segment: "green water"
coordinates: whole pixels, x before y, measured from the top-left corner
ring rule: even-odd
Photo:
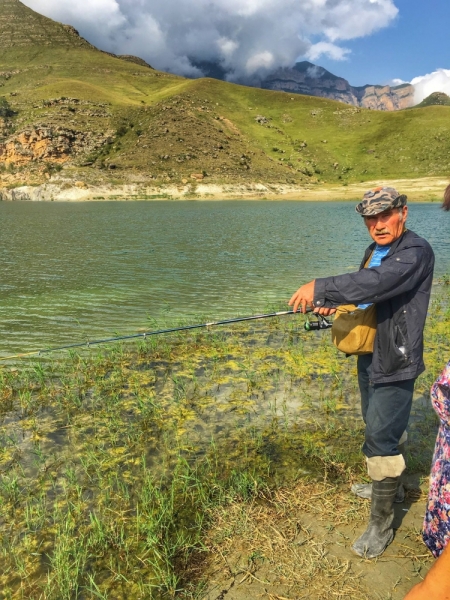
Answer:
[[[239,202],[166,202],[37,203],[0,203],[1,234],[0,297],[0,354],[27,351],[112,335],[134,333],[180,317],[194,321],[202,316],[215,318],[254,313],[287,300],[301,284],[313,278],[355,270],[369,240],[360,217],[355,213],[353,203]],[[432,244],[437,256],[436,275],[450,272],[450,219],[434,204],[413,204],[410,211],[410,228],[425,236]]]

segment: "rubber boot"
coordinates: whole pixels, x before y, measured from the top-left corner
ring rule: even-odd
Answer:
[[[353,551],[360,556],[369,559],[374,558],[382,554],[386,548],[392,541],[394,536],[393,531],[392,524],[394,516],[393,504],[397,490],[399,478],[386,478],[381,481],[373,481],[372,486],[372,496],[370,522],[365,532],[355,542],[352,547]]]
[[[356,484],[352,485],[351,489],[352,493],[361,498],[366,499],[372,499],[372,483],[366,483],[364,484]],[[399,480],[394,502],[397,503],[403,503],[405,498],[405,489],[403,484]]]
[[[367,483],[365,484],[356,484],[352,485],[351,490],[355,495],[361,498],[366,499],[371,499],[372,495],[372,484]],[[399,479],[398,486],[394,502],[397,503],[403,503],[405,499],[405,489],[404,487],[401,476]],[[403,456],[406,463],[405,451],[406,453],[406,442],[398,445],[398,450]]]

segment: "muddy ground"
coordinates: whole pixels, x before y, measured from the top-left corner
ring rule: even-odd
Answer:
[[[351,551],[351,543],[364,531],[369,512],[369,502],[355,498],[346,488],[327,484],[300,483],[293,489],[280,491],[265,505],[255,503],[249,511],[241,512],[238,506],[220,516],[211,537],[213,557],[210,564],[209,581],[203,597],[207,600],[241,600],[263,598],[270,600],[336,598],[362,600],[401,600],[414,584],[420,582],[432,563],[432,557],[423,544],[420,533],[426,498],[416,487],[416,482],[410,479],[410,490],[404,503],[395,506],[395,521],[396,533],[394,541],[382,556],[374,560],[362,560]]]

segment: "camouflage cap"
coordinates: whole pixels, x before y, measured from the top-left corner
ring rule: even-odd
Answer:
[[[386,187],[379,187],[368,191],[364,195],[363,200],[356,206],[355,211],[364,216],[374,216],[386,210],[405,206],[407,202],[407,195],[400,195],[394,188]]]

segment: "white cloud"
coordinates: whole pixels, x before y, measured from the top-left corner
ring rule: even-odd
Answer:
[[[250,57],[246,64],[246,70],[250,75],[263,69],[268,70],[274,68],[274,56],[270,52],[266,51],[254,55]]]
[[[349,49],[341,47],[329,42],[319,42],[311,46],[305,55],[309,60],[314,61],[318,60],[322,56],[326,56],[334,60],[340,61],[347,59],[348,55],[351,51]]]
[[[33,0],[24,2],[26,5],[37,11],[58,21],[70,24],[93,33],[94,27],[100,28],[106,31],[112,31],[121,27],[126,27],[127,23],[126,17],[123,13],[119,4],[116,0],[95,0],[83,3],[82,6],[76,2],[48,0]]]
[[[330,2],[330,10],[326,12],[323,19],[324,31],[329,40],[333,42],[339,40],[348,40],[369,35],[375,31],[388,25],[393,21],[398,14],[398,10],[392,0],[370,0],[369,3],[365,0],[342,0],[344,1]]]
[[[415,88],[415,103],[419,103],[433,92],[443,92],[450,96],[450,70],[446,69],[439,69],[431,73],[417,77],[412,80],[411,83]]]
[[[409,82],[407,82],[399,78],[395,78],[388,82],[388,85],[392,86],[396,86],[404,84]]]
[[[235,41],[224,37],[225,38],[220,38],[217,42],[219,48],[223,57],[227,59],[231,58],[235,51],[239,48],[239,44]]]
[[[290,0],[90,0],[84,3],[71,0],[24,0],[25,4],[47,16],[76,27],[85,38],[102,49],[121,54],[137,54],[157,68],[195,77],[201,73],[191,62],[210,61],[218,62],[230,72],[229,79],[244,80],[267,69],[293,65],[298,56],[308,56],[313,60],[325,55],[336,60],[343,60],[349,52],[336,43],[368,35],[390,24],[398,13],[393,0]],[[311,37],[318,43],[312,44]]]

